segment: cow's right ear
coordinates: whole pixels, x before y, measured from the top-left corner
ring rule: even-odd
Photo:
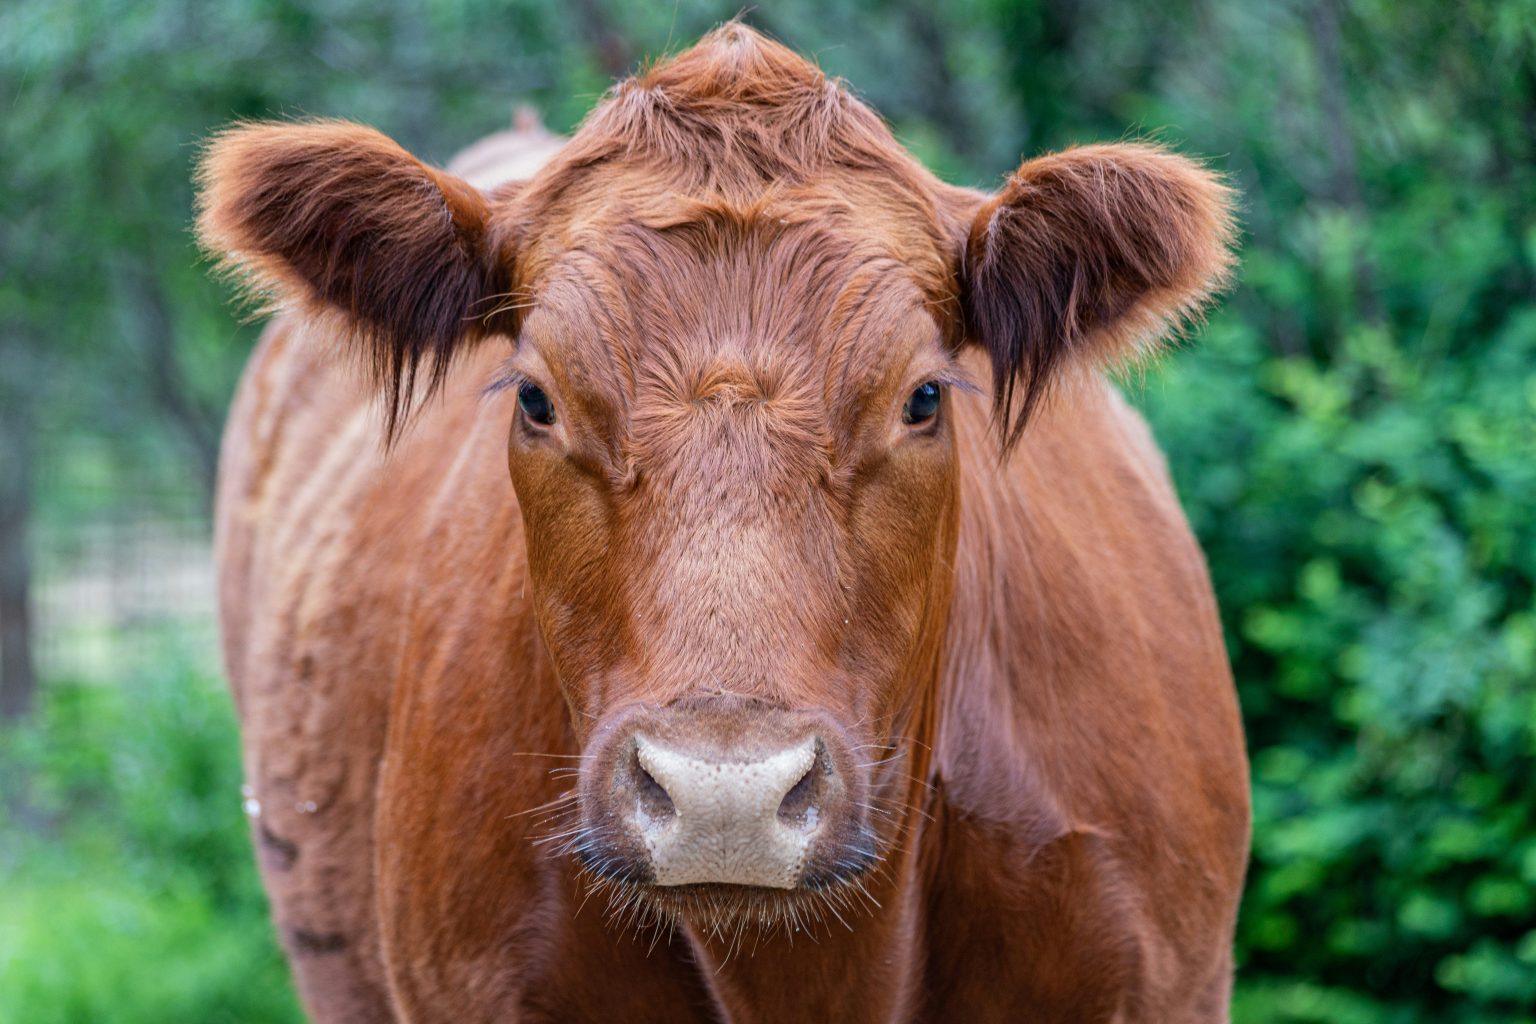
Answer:
[[[489,316],[510,286],[510,255],[495,240],[487,198],[461,179],[425,165],[380,132],[344,121],[239,124],[215,136],[202,154],[197,179],[200,191],[197,231],[201,244],[271,308],[296,307],[312,315],[326,315],[367,354],[384,394],[388,438],[393,438],[413,402],[419,370],[425,374],[428,393],[441,382],[456,350],[486,334],[506,327]]]

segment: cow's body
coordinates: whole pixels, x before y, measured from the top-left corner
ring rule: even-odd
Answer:
[[[1231,981],[1231,934],[1248,845],[1247,773],[1238,714],[1207,572],[1144,423],[1096,374],[1041,406],[1011,460],[1000,464],[985,396],[955,396],[959,523],[953,588],[925,751],[916,752],[895,841],[862,898],[837,904],[798,934],[731,926],[636,927],[588,887],[573,857],[535,840],[553,829],[538,807],[558,804],[583,749],[533,613],[523,521],[505,463],[515,392],[483,393],[506,349],[485,343],[456,362],[440,394],[387,456],[379,445],[379,411],[348,362],[335,358],[322,326],[290,315],[272,324],[248,368],[226,430],[218,504],[220,595],[227,663],[241,719],[261,871],[307,1007],[317,1020],[510,1021],[1224,1021]]]

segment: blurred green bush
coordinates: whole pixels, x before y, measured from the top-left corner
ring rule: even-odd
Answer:
[[[282,1022],[302,1019],[268,921],[241,809],[238,737],[227,693],[215,678],[188,666],[110,687],[56,682],[45,689],[43,702],[29,723],[0,733],[0,858],[0,1020],[9,1024],[79,1024],[83,1022]]]
[[[1204,546],[1220,594],[1253,755],[1254,857],[1239,928],[1241,1019],[1254,1022],[1441,1021],[1503,1023],[1536,1019],[1536,717],[1536,517],[1536,311],[1526,311],[1488,341],[1483,358],[1414,366],[1380,330],[1361,327],[1345,339],[1341,357],[1325,367],[1306,357],[1272,359],[1249,325],[1224,315],[1204,333],[1200,356],[1171,359],[1140,397],[1169,456],[1187,508]]]
[[[1211,4],[1203,28],[1218,44],[1135,96],[1148,123],[1183,126],[1195,151],[1226,154],[1247,200],[1243,282],[1191,349],[1169,357],[1133,388],[1161,441],[1216,582],[1253,757],[1254,848],[1238,935],[1239,985],[1235,1018],[1257,1024],[1388,1021],[1500,1024],[1536,1021],[1536,493],[1536,5],[1527,0],[1453,5],[1320,2],[1286,5]]]

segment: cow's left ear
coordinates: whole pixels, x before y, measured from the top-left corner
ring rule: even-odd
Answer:
[[[1217,176],[1187,159],[1149,144],[1112,144],[1077,148],[1025,162],[1001,191],[982,204],[971,225],[962,267],[964,307],[968,337],[988,350],[993,365],[995,413],[1005,446],[1016,444],[1035,406],[1064,372],[1120,362],[1149,350],[1165,335],[1199,314],[1214,292],[1227,283],[1233,264],[1233,194]]]

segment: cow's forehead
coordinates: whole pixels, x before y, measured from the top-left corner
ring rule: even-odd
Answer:
[[[808,241],[820,260],[867,257],[872,249],[909,267],[932,302],[954,292],[953,272],[963,231],[954,219],[953,194],[904,149],[874,112],[800,56],[741,29],[726,28],[702,46],[620,84],[590,115],[570,141],[502,211],[503,233],[518,248],[517,278],[525,295],[572,249],[584,249],[621,268],[678,254],[666,240],[693,241],[695,251],[747,253],[751,247],[734,242]],[[787,276],[787,264],[765,265],[763,244],[755,267]],[[653,228],[655,236],[635,233],[634,228]]]
[[[858,450],[875,406],[884,406],[914,369],[949,361],[943,336],[910,269],[879,251],[818,253],[827,240],[793,230],[712,243],[636,228],[621,260],[580,248],[570,251],[549,276],[519,339],[564,402],[573,442],[620,479],[640,469],[666,480],[679,467],[709,463],[728,473],[749,465],[755,477],[787,482],[825,475]]]
[[[831,415],[896,373],[921,349],[942,352],[942,334],[921,276],[879,239],[832,230],[813,222],[770,219],[743,220],[732,212],[657,228],[631,222],[598,232],[589,245],[578,240],[553,266],[537,290],[524,334],[554,371],[575,388],[629,410],[648,403],[723,400],[783,402],[789,407]]]

